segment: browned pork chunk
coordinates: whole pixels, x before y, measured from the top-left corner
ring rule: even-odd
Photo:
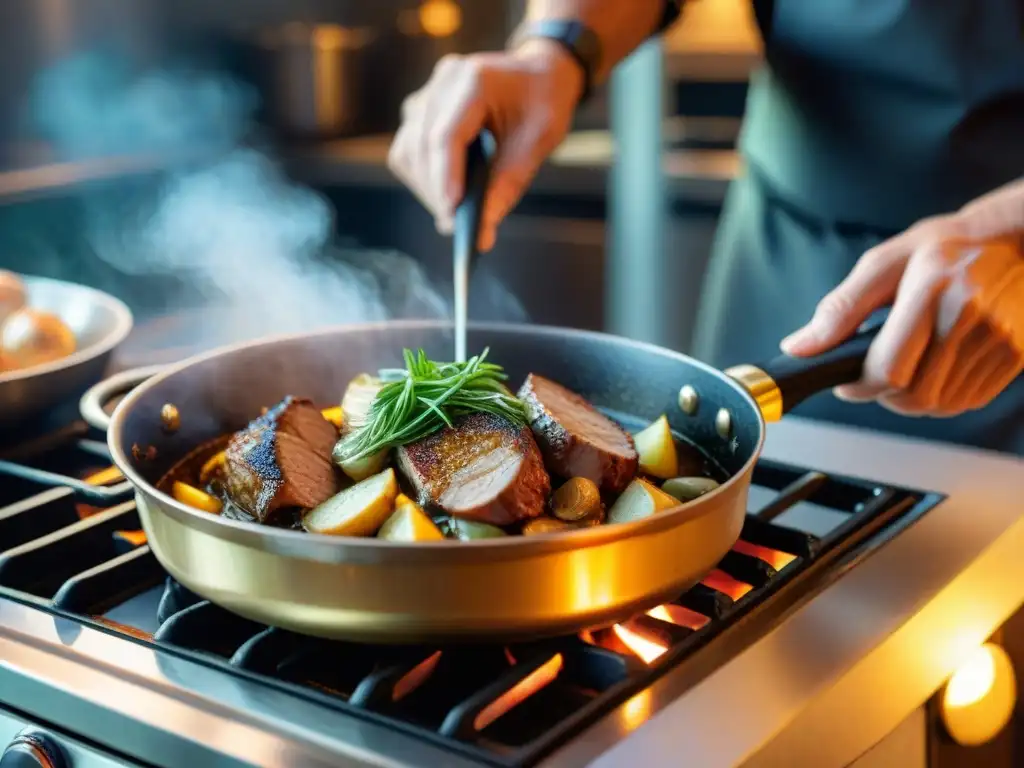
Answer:
[[[618,425],[598,411],[582,397],[560,385],[536,374],[530,374],[517,394],[526,407],[531,426],[549,469],[564,478],[583,477],[590,479],[604,492],[619,493],[625,488],[637,472],[638,456],[632,437]]]
[[[544,468],[542,456],[528,427],[519,428],[502,418],[490,414],[476,413],[456,419],[453,428],[446,428],[421,440],[398,449],[398,467],[414,488],[420,504],[442,510],[450,515],[505,526],[543,513],[550,490],[550,480]]]
[[[337,429],[325,419],[311,401],[288,396],[283,401],[233,436],[225,452],[224,482],[226,494],[236,505],[262,522],[267,522],[277,510],[296,507],[312,508],[340,491],[339,478],[331,460],[331,451],[338,437]]]

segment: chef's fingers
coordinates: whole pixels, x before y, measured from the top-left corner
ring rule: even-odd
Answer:
[[[1001,343],[984,358],[972,375],[966,380],[963,389],[955,395],[965,411],[977,410],[986,406],[1017,378],[1024,369],[1024,361],[1017,350],[1006,344]]]
[[[859,382],[838,388],[836,394],[843,399],[861,401],[873,399],[882,394],[907,389],[914,379],[917,368],[930,342],[946,275],[940,247],[923,247],[914,252],[900,280],[896,297],[889,315],[870,348],[866,357],[863,376]]]
[[[424,188],[420,183],[416,173],[415,149],[418,145],[418,134],[422,125],[423,103],[420,91],[413,94],[404,101],[402,107],[403,121],[390,146],[387,161],[389,169],[404,185],[410,189],[427,210],[433,212]]]
[[[895,294],[909,256],[905,236],[899,236],[865,252],[846,278],[820,301],[810,322],[783,340],[780,345],[785,353],[796,356],[806,356],[820,354],[846,339],[875,311],[889,302]]]
[[[402,123],[389,151],[388,164],[392,171],[417,197],[442,225],[450,215],[443,194],[439,194],[439,184],[433,182],[431,168],[437,158],[434,157],[434,143],[441,134],[435,129],[449,100],[457,99],[461,102],[464,97],[461,87],[466,67],[461,57],[447,56],[438,61],[426,85],[405,100],[402,107]]]
[[[457,81],[436,106],[437,111],[431,119],[423,155],[427,165],[424,175],[430,188],[439,229],[446,234],[451,232],[454,212],[465,193],[466,152],[468,146],[484,127],[487,114],[486,103],[482,91],[483,70],[478,66],[468,65],[452,75]]]
[[[485,203],[481,233],[481,250],[488,251],[494,246],[498,224],[509,214],[519,201],[543,162],[560,139],[560,134],[546,110],[534,110],[530,116],[516,127],[499,148],[495,160]]]

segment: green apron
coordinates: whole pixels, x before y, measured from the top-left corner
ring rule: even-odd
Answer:
[[[776,351],[779,340],[809,319],[818,301],[847,274],[863,251],[925,217],[953,211],[975,197],[1024,174],[1024,0],[778,0],[774,3],[755,1],[755,11],[765,39],[767,65],[752,80],[741,147],[747,172],[733,184],[724,208],[705,285],[695,341],[695,355],[719,367],[762,359]],[[984,410],[949,419],[905,418],[874,405],[844,404],[828,394],[818,395],[795,412],[804,416],[1024,455],[1024,376]]]

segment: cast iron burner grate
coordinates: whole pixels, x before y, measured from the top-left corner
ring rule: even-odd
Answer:
[[[0,486],[0,591],[2,595],[162,649],[416,735],[488,765],[529,766],[681,663],[694,666],[695,681],[764,632],[799,601],[806,599],[941,501],[942,496],[761,461],[755,471],[750,508],[739,542],[705,581],[670,603],[616,626],[549,641],[505,647],[395,648],[319,640],[256,624],[221,609],[169,579],[144,540],[134,502],[99,508],[77,501],[71,488],[42,490],[28,481],[6,478]],[[101,484],[120,481],[99,443],[89,440],[85,425],[75,425],[0,456]],[[118,616],[150,594],[147,620],[125,623]]]

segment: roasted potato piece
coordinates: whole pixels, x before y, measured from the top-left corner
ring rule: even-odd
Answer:
[[[199,480],[204,485],[208,484],[213,478],[215,474],[221,471],[225,464],[225,451],[221,450],[204,462],[199,472]]]
[[[550,517],[538,517],[528,521],[523,525],[522,534],[527,536],[544,534],[571,530],[576,527],[574,524],[558,519]]]
[[[27,293],[22,279],[14,273],[7,270],[0,270],[0,325],[13,313],[25,307],[27,303]]]
[[[639,468],[641,472],[661,479],[673,478],[678,472],[678,463],[675,442],[667,418],[664,414],[633,437],[639,457]]]
[[[382,471],[388,462],[390,451],[385,449],[375,454],[355,460],[344,460],[338,464],[342,470],[348,477],[357,482],[361,481]]]
[[[43,364],[66,357],[76,350],[76,341],[73,333],[63,321],[55,315],[28,308],[22,308],[11,313],[0,327],[0,346],[6,359],[14,362],[17,368],[27,368]]]
[[[172,486],[172,496],[180,502],[192,508],[213,514],[219,514],[223,507],[221,500],[195,487],[179,481],[175,481]]]
[[[690,501],[718,487],[719,483],[713,479],[706,477],[676,477],[666,481],[661,485],[662,490],[681,501]]]
[[[344,422],[344,410],[340,405],[323,409],[321,412],[325,420],[329,421],[340,430],[343,426]]]
[[[446,520],[444,526],[452,537],[466,541],[491,538],[502,537],[507,535],[505,531],[496,526],[481,522],[459,518],[450,517]]]
[[[612,505],[608,513],[608,523],[623,523],[641,519],[656,513],[679,505],[679,500],[663,491],[642,478],[635,478]]]
[[[360,428],[365,422],[369,413],[371,405],[377,394],[383,386],[383,382],[377,377],[367,373],[362,373],[353,378],[349,383],[343,396],[340,406],[344,414],[345,420],[342,431],[348,432]]]
[[[377,533],[378,538],[395,541],[428,541],[441,540],[445,537],[434,523],[414,501],[400,493],[396,499],[394,512],[385,522]]]
[[[389,468],[344,490],[305,513],[302,519],[302,528],[312,533],[345,536],[371,536],[379,529],[392,513],[398,492],[397,482],[393,469]]]
[[[568,522],[574,522],[591,517],[599,517],[602,511],[602,503],[599,490],[596,484],[588,478],[582,477],[574,477],[562,484],[553,494],[551,500],[551,511],[555,518]]]

